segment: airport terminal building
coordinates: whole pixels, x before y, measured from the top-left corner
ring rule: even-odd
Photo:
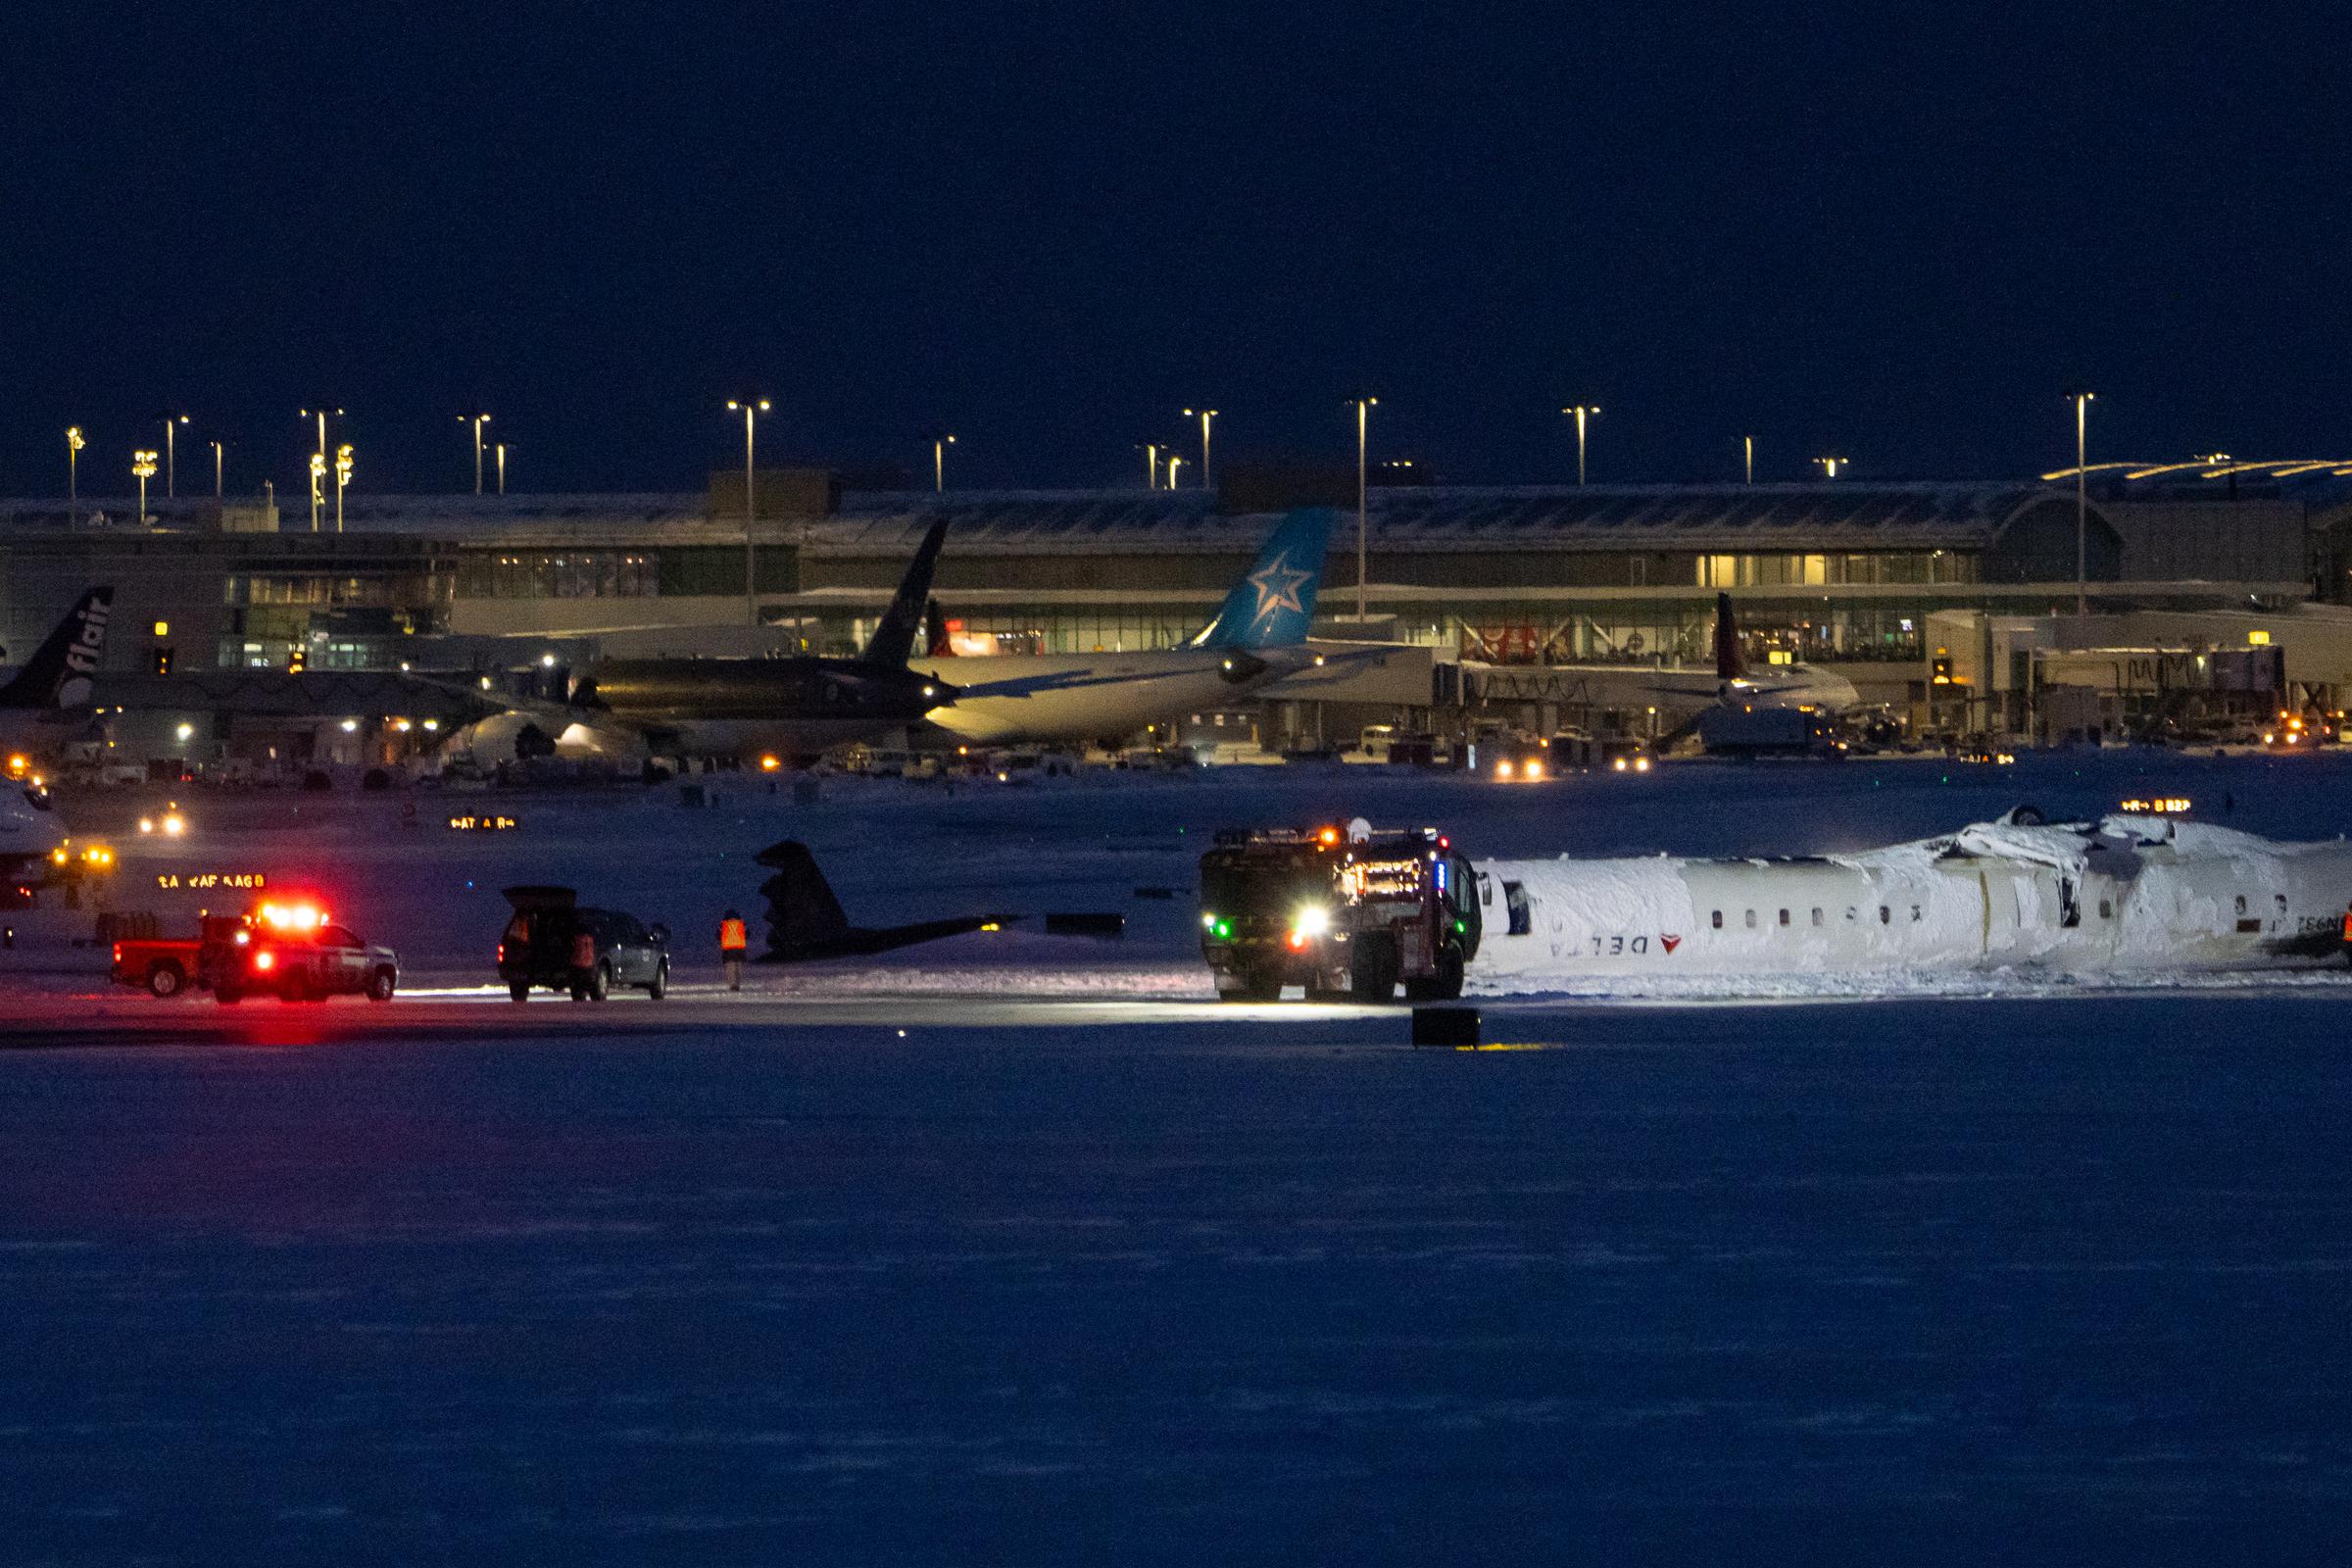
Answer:
[[[2022,481],[1699,486],[1376,487],[1369,493],[1360,604],[1352,484],[1235,471],[1218,491],[847,492],[821,470],[762,470],[748,542],[742,475],[720,475],[701,494],[351,497],[341,534],[252,505],[152,504],[147,527],[122,524],[132,506],[90,501],[72,524],[61,502],[0,503],[0,644],[20,658],[85,586],[112,582],[119,592],[108,664],[119,671],[500,669],[616,654],[843,653],[860,644],[929,524],[953,519],[934,594],[960,650],[1071,652],[1167,648],[1200,629],[1289,505],[1335,502],[1341,514],[1323,584],[1319,632],[1424,647],[1433,664],[1707,666],[1716,595],[1733,594],[1751,662],[1803,662],[1843,671],[1875,702],[1911,696],[1936,653],[1929,617],[1955,610],[2026,617],[2071,612],[2076,595],[2077,505],[2074,484]],[[2315,577],[2352,500],[2269,482],[2153,486],[2095,473],[2081,537],[2093,611],[2177,612],[2286,608],[2337,584]]]

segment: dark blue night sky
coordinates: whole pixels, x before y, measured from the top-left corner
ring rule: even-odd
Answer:
[[[1595,399],[1594,480],[1736,478],[1740,433],[1759,437],[1759,477],[1798,477],[1817,453],[1851,456],[1861,476],[2016,475],[2071,460],[2070,384],[2095,387],[2094,455],[2340,456],[2352,451],[2352,122],[2346,27],[2318,9],[2117,5],[1176,6],[607,4],[49,7],[8,21],[0,119],[0,495],[62,490],[66,423],[88,429],[84,493],[126,490],[127,452],[170,403],[233,440],[231,489],[299,485],[305,403],[346,404],[366,490],[465,488],[471,465],[461,410],[492,408],[521,489],[689,488],[741,450],[721,401],[752,386],[778,400],[762,455],[926,467],[931,429],[958,431],[954,476],[970,485],[1141,483],[1140,437],[1185,435],[1184,404],[1216,403],[1221,456],[1347,456],[1351,392],[1376,391],[1375,455],[1418,457],[1461,482],[1556,479],[1574,470],[1564,402]]]

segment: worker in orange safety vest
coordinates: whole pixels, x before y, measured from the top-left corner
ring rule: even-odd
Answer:
[[[727,987],[730,992],[740,992],[743,966],[748,946],[748,933],[746,923],[738,911],[731,907],[726,910],[719,923],[718,941]]]

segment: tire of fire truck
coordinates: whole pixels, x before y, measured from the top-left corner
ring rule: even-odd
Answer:
[[[1219,1000],[1229,1002],[1268,1002],[1278,1000],[1282,984],[1280,970],[1254,967],[1230,972],[1224,976],[1219,990]]]
[[[1435,973],[1429,977],[1405,981],[1405,994],[1408,1001],[1421,1002],[1457,1000],[1462,994],[1465,968],[1463,955],[1458,947],[1448,946],[1440,950],[1436,959]]]
[[[178,994],[184,986],[184,977],[177,963],[166,958],[153,965],[147,975],[147,987],[152,995],[160,999],[169,999]]]
[[[1355,938],[1350,979],[1350,995],[1358,1003],[1384,1004],[1394,1002],[1400,966],[1399,956],[1394,938],[1379,934],[1366,934]]]
[[[387,967],[379,967],[370,972],[366,990],[367,997],[372,1002],[387,1003],[393,999],[396,987],[395,971]]]
[[[516,980],[509,983],[510,994],[514,1002],[518,1003],[528,1002],[530,987],[528,981]]]
[[[216,1001],[221,1004],[235,1004],[242,1000],[242,991],[234,985],[224,984],[215,987]]]

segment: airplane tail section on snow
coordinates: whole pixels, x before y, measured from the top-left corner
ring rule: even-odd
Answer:
[[[775,872],[760,889],[767,903],[768,946],[764,960],[785,962],[877,954],[911,945],[1009,923],[1018,916],[996,913],[975,914],[880,928],[854,927],[806,845],[788,839],[770,847],[755,858]]]
[[[92,677],[98,672],[105,643],[114,588],[105,586],[90,589],[5,686],[0,686],[0,708],[23,710],[57,710],[82,706],[90,695]]]
[[[1744,666],[1740,647],[1731,597],[1728,593],[1719,593],[1714,637],[1717,681],[1725,687],[1744,677]]]
[[[1194,641],[1202,648],[1248,649],[1297,646],[1304,641],[1311,621],[1336,514],[1328,508],[1292,511],[1272,534],[1250,571],[1237,583],[1211,622]]]
[[[861,662],[897,669],[906,665],[914,648],[915,638],[923,626],[937,563],[950,521],[944,516],[932,524],[860,658]]]

